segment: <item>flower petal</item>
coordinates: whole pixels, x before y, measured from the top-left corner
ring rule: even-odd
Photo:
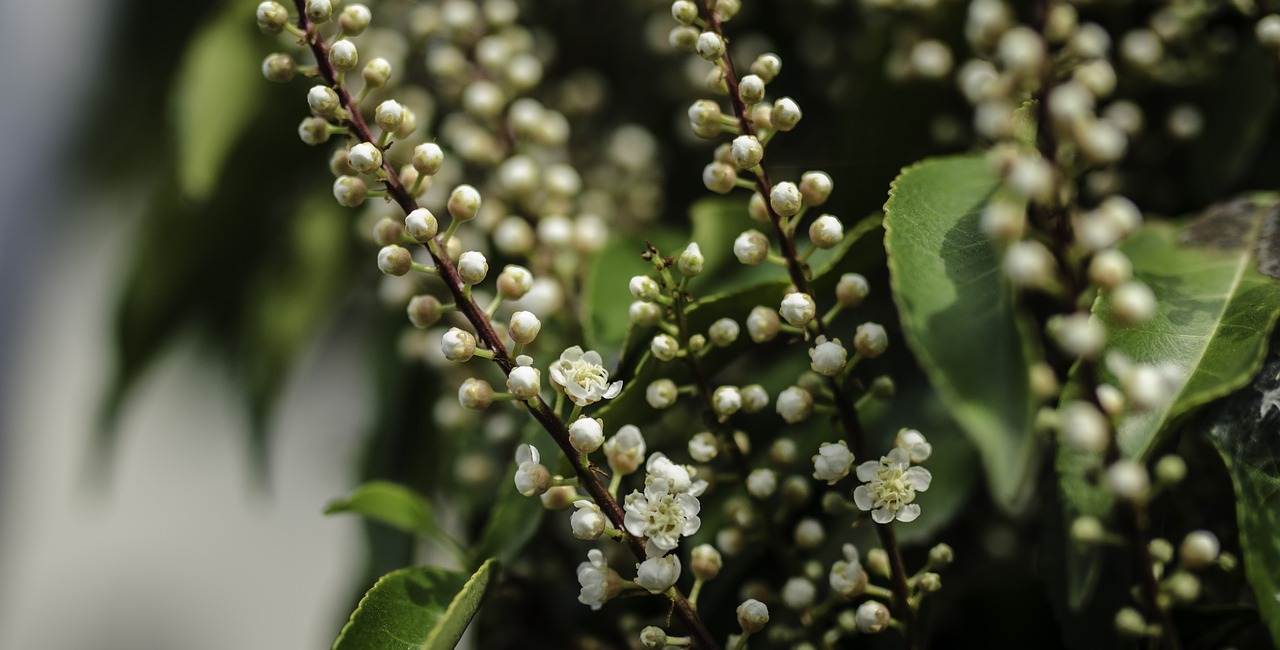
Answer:
[[[910,456],[908,451],[898,447],[891,449],[887,455],[892,464],[902,466],[904,467],[910,465]]]
[[[899,510],[896,517],[898,521],[904,522],[910,522],[919,517],[921,510],[920,506],[917,504],[908,504]]]
[[[621,391],[623,382],[619,380],[612,383],[603,395],[604,399],[614,399]]]
[[[907,470],[904,474],[910,482],[913,489],[920,492],[925,491],[930,487],[932,476],[928,470],[921,467],[915,466]]]
[[[858,465],[856,472],[857,477],[860,481],[867,482],[871,481],[877,478],[878,471],[881,465],[879,461],[867,461]]]
[[[888,523],[894,519],[894,512],[886,508],[880,508],[872,511],[872,518],[875,523],[882,524]]]
[[[592,365],[602,365],[602,357],[596,350],[591,350],[581,354],[581,360]]]
[[[866,486],[858,486],[853,493],[854,501],[858,508],[864,511],[868,511],[872,509],[874,504],[874,500]]]

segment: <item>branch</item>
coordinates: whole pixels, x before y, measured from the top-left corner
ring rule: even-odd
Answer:
[[[426,247],[459,310],[477,331],[477,336],[493,354],[493,360],[506,376],[516,365],[487,315],[463,289],[464,284],[451,260],[441,252],[445,250],[444,242],[436,238]],[[298,12],[297,25],[306,35],[307,43],[314,55],[322,78],[334,89],[347,113],[351,134],[363,142],[378,143],[364,120],[359,107],[342,84],[328,59],[328,47],[306,15],[305,0],[293,0]],[[580,463],[573,462],[579,483],[601,508],[616,529],[625,531],[625,512],[595,473]],[[533,417],[550,435],[567,458],[574,459],[579,456],[570,443],[567,428],[540,396],[526,404]],[[671,598],[675,611],[699,646],[705,650],[719,650],[719,646],[681,591],[673,586]],[[387,191],[406,215],[419,207],[416,201],[405,188],[391,162],[384,157],[382,167]],[[639,561],[646,559],[644,540],[626,534],[627,545]]]

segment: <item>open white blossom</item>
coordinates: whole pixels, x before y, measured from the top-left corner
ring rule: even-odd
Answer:
[[[707,482],[702,480],[694,481],[689,469],[673,462],[661,452],[651,455],[646,463],[646,487],[652,486],[659,490],[677,493],[689,492],[695,496],[700,496],[708,486]]]
[[[646,468],[648,472],[644,492],[634,491],[625,497],[624,504],[625,515],[624,526],[631,534],[647,538],[647,551],[651,557],[660,556],[676,548],[680,538],[689,536],[697,532],[701,524],[699,516],[700,504],[697,498],[706,487],[705,481],[693,482],[685,469],[671,462],[663,454],[655,454],[648,462]]]
[[[580,346],[574,346],[565,350],[560,357],[550,368],[552,382],[563,389],[573,402],[579,406],[587,406],[603,399],[611,399],[621,393],[622,381],[608,382],[609,374],[602,364],[602,359],[599,353],[593,350],[584,352]]]
[[[854,489],[854,501],[861,510],[872,512],[872,519],[877,523],[885,524],[895,519],[904,522],[914,521],[920,515],[920,505],[912,503],[918,492],[927,490],[931,482],[931,475],[928,470],[910,465],[910,454],[906,449],[895,448],[878,461],[867,461],[857,467],[857,477],[866,483]]]
[[[616,575],[608,566],[601,550],[593,549],[588,552],[588,561],[580,564],[577,569],[577,577],[581,587],[579,602],[591,606],[594,611],[600,609],[606,601],[617,595],[620,588],[620,582]]]
[[[818,454],[812,457],[814,464],[815,470],[813,475],[815,479],[826,481],[832,485],[841,479],[847,476],[854,460],[854,455],[843,440],[836,443],[824,443],[820,446]]]
[[[653,594],[661,594],[674,585],[679,577],[681,569],[681,564],[677,555],[672,554],[661,557],[647,559],[637,566],[637,576],[634,582]]]

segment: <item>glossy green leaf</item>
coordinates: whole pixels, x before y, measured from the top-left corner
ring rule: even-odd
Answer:
[[[1254,593],[1260,614],[1270,631],[1273,642],[1280,648],[1280,340],[1272,338],[1274,348],[1266,364],[1250,385],[1225,400],[1206,414],[1207,430],[1221,453],[1235,488],[1237,503],[1236,514],[1239,527],[1245,574]]]
[[[904,170],[891,188],[886,210],[885,235],[893,293],[908,342],[953,415],[980,452],[993,495],[1005,508],[1018,509],[1032,491],[1026,488],[1034,475],[1038,445],[1031,431],[1036,404],[1029,387],[1029,366],[1035,361],[1034,340],[1020,324],[1013,295],[1000,273],[998,255],[979,225],[980,213],[1000,184],[981,154],[927,160]]]
[[[1155,317],[1140,325],[1126,328],[1114,326],[1107,297],[1096,302],[1095,313],[1111,332],[1108,349],[1120,352],[1136,361],[1161,365],[1177,371],[1171,399],[1148,411],[1126,414],[1117,423],[1117,441],[1124,455],[1141,459],[1149,458],[1167,432],[1193,410],[1244,385],[1257,370],[1265,355],[1267,338],[1280,312],[1280,283],[1259,270],[1260,262],[1274,273],[1280,259],[1273,259],[1269,242],[1257,248],[1267,229],[1279,226],[1275,198],[1259,196],[1214,206],[1194,221],[1181,227],[1161,222],[1150,223],[1121,247],[1134,264],[1135,276],[1151,287],[1159,303]],[[1067,525],[1081,515],[1104,517],[1111,511],[1112,499],[1105,489],[1085,479],[1085,473],[1098,462],[1092,457],[1060,446],[1056,460]],[[1098,551],[1073,545],[1067,551],[1069,604],[1077,609],[1086,603],[1098,574]],[[1068,393],[1079,390],[1069,384]]]
[[[615,350],[625,339],[630,327],[629,306],[634,299],[629,292],[628,285],[631,277],[645,273],[652,269],[640,256],[645,250],[646,237],[668,255],[678,244],[680,238],[668,230],[657,229],[642,236],[625,234],[614,236],[597,257],[591,270],[586,275],[582,294],[584,314],[583,318],[588,347],[605,351]]]
[[[373,481],[360,486],[349,496],[329,502],[323,513],[329,515],[349,513],[359,515],[403,531],[430,538],[434,538],[443,534],[429,501],[422,495],[405,486],[386,481]]]
[[[431,567],[414,567],[397,570],[382,577],[366,594],[333,644],[333,650],[446,650],[454,648],[479,608],[492,581],[498,564],[495,559],[488,559],[470,576]]]
[[[260,86],[264,83],[260,71],[261,52],[259,42],[245,18],[252,6],[241,1],[228,3],[219,16],[205,26],[195,37],[185,52],[172,93],[172,110],[178,150],[177,163],[181,190],[189,199],[204,199],[212,191],[225,162],[242,134],[253,120],[264,96]]]

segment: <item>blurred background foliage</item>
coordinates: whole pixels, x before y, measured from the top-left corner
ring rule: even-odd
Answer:
[[[476,629],[483,647],[568,647],[585,631],[606,645],[625,646],[616,621],[624,607],[588,617],[569,582],[544,577],[571,574],[581,555],[566,549],[566,526],[494,506],[510,496],[510,441],[495,451],[471,420],[440,417],[435,398],[446,389],[432,367],[403,355],[404,312],[377,301],[379,275],[366,223],[330,200],[326,148],[307,148],[294,133],[305,112],[302,80],[280,86],[262,80],[258,62],[279,44],[253,27],[253,0],[194,3],[124,1],[111,23],[110,53],[83,130],[85,178],[109,192],[142,198],[131,243],[131,264],[120,279],[113,330],[117,367],[102,404],[98,471],[109,481],[118,414],[141,377],[180,340],[192,338],[242,395],[248,463],[268,494],[273,409],[301,351],[332,323],[366,348],[368,387],[379,400],[361,458],[352,458],[352,484],[381,479],[409,486],[454,512],[467,539],[484,539],[486,526],[509,526],[517,566],[497,588]],[[769,148],[775,174],[791,178],[808,169],[825,169],[836,181],[830,211],[844,215],[879,215],[890,182],[904,165],[931,155],[964,151],[971,146],[969,107],[952,84],[894,78],[901,43],[926,36],[942,39],[963,53],[963,4],[947,2],[928,15],[864,10],[849,2],[747,1],[731,28],[750,51],[776,50],[788,64],[772,92],[798,97],[806,109],[803,127]],[[1053,599],[1063,579],[1052,544],[1063,539],[1054,488],[1022,518],[1004,516],[987,493],[974,450],[934,398],[922,374],[899,376],[899,400],[868,419],[879,446],[897,430],[894,408],[924,413],[939,462],[934,489],[921,497],[927,517],[904,531],[909,566],[923,560],[925,539],[950,543],[964,560],[925,610],[935,647],[964,647],[978,636],[990,647],[1083,647],[1098,643],[1118,604],[1101,600],[1077,615]],[[668,2],[545,0],[522,3],[526,18],[555,49],[541,99],[554,107],[556,83],[587,71],[606,85],[605,108],[597,118],[574,122],[573,142],[587,149],[621,121],[642,125],[662,142],[660,220],[639,231],[615,232],[602,260],[641,252],[643,239],[681,247],[692,230],[709,258],[727,258],[728,243],[742,227],[741,203],[707,200],[699,177],[710,147],[685,135],[684,110],[703,91],[687,79],[684,56],[667,50]],[[1117,95],[1136,100],[1156,123],[1182,102],[1201,108],[1206,129],[1190,142],[1174,143],[1155,127],[1134,143],[1118,178],[1123,192],[1149,211],[1181,216],[1250,188],[1275,188],[1280,180],[1280,135],[1275,128],[1276,66],[1245,35],[1252,27],[1223,10],[1203,26],[1214,46],[1173,87],[1123,80]],[[1231,480],[1203,439],[1183,435],[1172,442],[1207,480],[1175,495],[1154,512],[1154,532],[1210,527],[1233,549]],[[602,264],[592,271],[588,339],[616,357],[625,341],[625,280],[643,268],[636,256],[633,264]],[[1189,647],[1260,647],[1268,642],[1253,610],[1230,608],[1182,618]],[[380,575],[411,563],[417,548],[411,534],[369,522],[366,578],[352,586],[352,602]],[[878,302],[869,309],[900,341],[883,266],[882,230],[875,226],[856,243],[859,252],[843,262],[871,277]],[[753,354],[755,379],[776,395],[804,366],[768,347]],[[701,416],[692,407],[659,414],[644,408],[627,412],[658,448],[672,432]],[[1081,13],[1118,31],[1143,20],[1156,4],[1134,1],[1082,8]],[[759,548],[734,569],[779,578],[794,574],[800,560],[784,549]],[[487,459],[490,474],[483,489],[459,489],[460,466]],[[1123,554],[1114,554],[1102,576],[1122,596],[1128,572]],[[770,413],[747,426],[754,440],[770,441],[782,422]],[[801,450],[813,448],[829,434],[817,423],[795,436]],[[906,348],[899,346],[875,367],[914,367]],[[716,591],[737,582],[723,579],[707,586],[710,602],[730,602],[741,595]],[[1205,587],[1223,595],[1243,590],[1237,573]],[[732,630],[731,607],[714,608],[713,630]],[[703,531],[715,531],[724,504],[710,502]],[[835,558],[841,540],[832,535],[822,559]],[[779,527],[808,513],[779,512]],[[742,272],[730,264],[710,286]],[[326,500],[340,495],[316,495],[317,514]],[[537,547],[515,552],[529,538]],[[346,613],[334,612],[335,631]],[[627,409],[625,397],[609,408]]]

